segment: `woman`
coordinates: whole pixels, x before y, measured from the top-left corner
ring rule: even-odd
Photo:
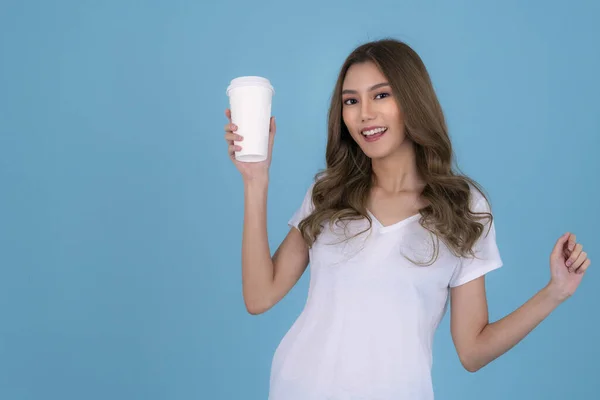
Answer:
[[[225,128],[230,157],[242,175],[245,189],[245,210],[242,247],[243,296],[249,313],[264,313],[284,297],[311,263],[311,281],[306,306],[278,347],[271,367],[270,400],[345,399],[434,399],[431,378],[433,336],[451,298],[451,335],[462,364],[469,371],[477,371],[518,343],[554,309],[574,292],[591,262],[574,236],[568,233],[558,238],[550,257],[551,277],[548,284],[520,308],[499,321],[489,323],[484,274],[502,266],[490,204],[477,183],[452,169],[454,155],[441,108],[424,65],[419,56],[405,43],[389,39],[364,44],[353,51],[342,66],[329,109],[326,169],[317,175],[298,210],[289,221],[290,231],[271,258],[266,227],[266,211],[270,156],[276,131],[275,118],[271,119],[269,159],[260,163],[239,163],[232,154],[244,145],[231,122]]]

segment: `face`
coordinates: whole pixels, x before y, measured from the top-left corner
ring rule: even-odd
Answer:
[[[354,64],[347,70],[342,89],[342,114],[343,120],[352,137],[367,156],[373,159],[386,157],[396,152],[406,140],[404,129],[404,120],[387,80],[374,63],[370,62]]]

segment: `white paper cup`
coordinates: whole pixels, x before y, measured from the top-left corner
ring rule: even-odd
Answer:
[[[268,153],[269,134],[272,98],[274,90],[268,79],[256,76],[244,76],[233,79],[227,89],[226,93],[229,97],[232,123],[238,126],[237,134],[243,136],[242,142],[234,141],[234,145],[240,145],[243,149],[235,154],[236,159],[242,162],[258,162],[266,160]]]

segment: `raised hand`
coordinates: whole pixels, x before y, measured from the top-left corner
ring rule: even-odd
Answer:
[[[235,157],[235,152],[241,150],[243,145],[243,137],[236,133],[237,127],[231,122],[231,110],[226,108],[225,114],[229,122],[224,126],[225,134],[225,139],[228,144],[228,152],[230,158],[240,173],[245,181],[260,179],[264,179],[268,180],[268,174],[271,162],[274,139],[276,131],[276,125],[275,118],[271,116],[270,123],[269,134],[268,155],[265,161],[257,162],[240,162]],[[236,145],[233,141],[241,142]]]
[[[583,248],[582,244],[576,242],[576,236],[571,233],[566,233],[558,239],[550,256],[551,280],[549,286],[558,297],[564,300],[574,294],[591,262]]]

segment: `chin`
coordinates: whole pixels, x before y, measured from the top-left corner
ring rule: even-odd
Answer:
[[[366,156],[372,160],[384,159],[392,154],[393,152],[388,149],[389,150],[383,151],[374,151],[364,152]]]
[[[373,159],[382,159],[390,156],[397,151],[400,145],[396,144],[396,145],[391,144],[377,143],[376,145],[367,143],[361,143],[360,147],[363,152],[368,158]]]

